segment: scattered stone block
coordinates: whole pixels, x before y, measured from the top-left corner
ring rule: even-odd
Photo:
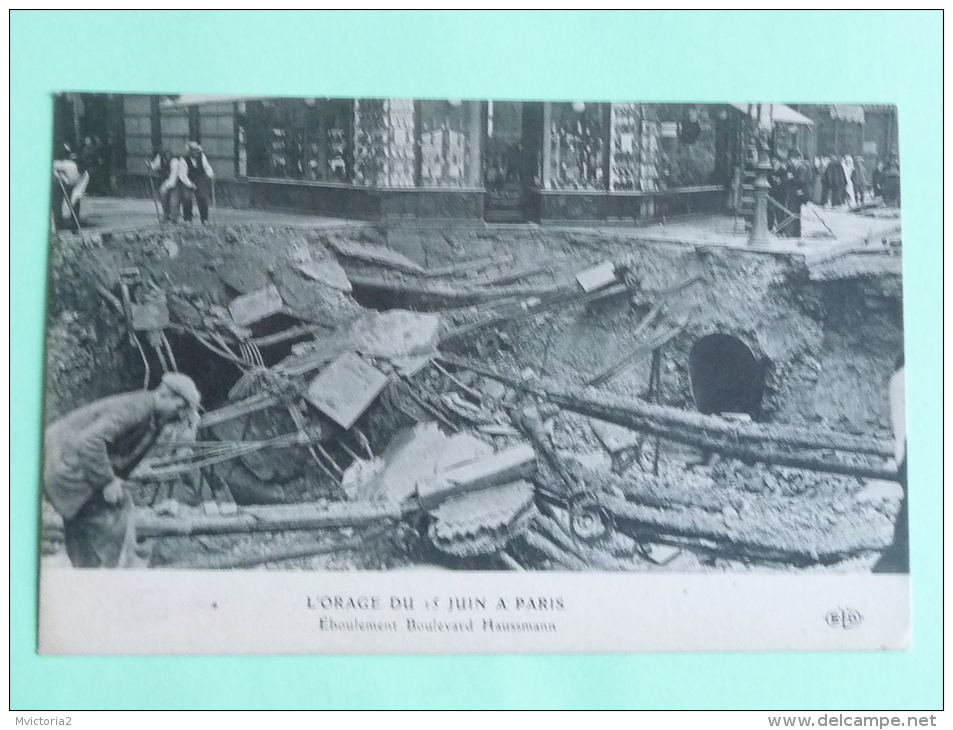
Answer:
[[[387,376],[355,354],[348,352],[337,358],[310,383],[306,397],[315,407],[344,429],[349,429],[377,397],[389,381]]]
[[[241,326],[246,326],[262,320],[282,311],[284,304],[277,288],[273,284],[261,289],[238,297],[229,304],[228,310],[235,323]]]
[[[352,286],[344,270],[335,259],[325,259],[320,261],[311,261],[299,263],[296,268],[308,278],[344,292],[351,293]]]
[[[577,274],[576,279],[585,292],[590,292],[608,285],[616,281],[615,266],[612,262],[605,262],[594,267]]]

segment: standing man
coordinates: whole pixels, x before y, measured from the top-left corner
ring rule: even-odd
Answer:
[[[45,432],[43,486],[45,495],[63,518],[67,554],[73,566],[83,568],[112,567],[129,567],[135,551],[134,505],[124,482],[155,443],[163,427],[178,419],[194,419],[201,399],[198,389],[189,377],[178,373],[166,373],[156,390],[131,392],[105,398],[73,411],[48,426]]]
[[[789,153],[789,166],[787,176],[785,207],[796,217],[784,227],[784,235],[795,238],[801,238],[801,207],[809,201],[811,188],[811,174],[798,149],[792,149]]]
[[[179,160],[172,155],[166,148],[161,148],[149,165],[152,172],[157,173],[161,182],[159,188],[159,195],[163,221],[170,222],[176,222],[178,217],[177,204],[173,215],[172,196],[178,180],[178,172],[177,167]]]
[[[51,202],[54,226],[57,231],[64,228],[64,219],[63,210],[64,202],[68,201],[71,211],[65,218],[68,222],[67,227],[74,232],[78,231],[78,224],[81,202],[90,181],[89,173],[79,156],[71,153],[67,159],[54,160],[52,174],[53,178]]]
[[[770,159],[772,171],[768,174],[769,190],[769,197],[779,204],[784,205],[785,197],[785,183],[786,171],[782,163],[780,158],[777,154],[773,154]],[[786,216],[782,215],[781,211],[769,201],[767,209],[767,221],[769,231],[773,231],[779,222],[783,220]]]
[[[185,176],[189,182],[185,187],[186,196],[183,201],[183,217],[186,222],[192,222],[192,197],[194,196],[198,204],[200,219],[203,224],[207,224],[212,182],[214,178],[214,173],[200,145],[196,142],[190,141],[187,147],[187,153],[183,159]]]

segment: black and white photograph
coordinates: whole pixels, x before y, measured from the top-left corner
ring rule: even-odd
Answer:
[[[908,642],[909,614],[900,158],[897,108],[888,104],[714,103],[158,95],[63,92],[54,95],[41,500],[40,649],[48,653],[579,651],[711,649],[896,649]],[[809,600],[821,633],[739,631],[746,615],[683,624],[673,596],[689,589],[716,615],[742,589],[782,614]],[[869,589],[893,602],[874,618],[855,596]],[[629,629],[633,604],[654,632]],[[138,595],[135,612],[115,608]],[[109,601],[81,588],[96,584]]]

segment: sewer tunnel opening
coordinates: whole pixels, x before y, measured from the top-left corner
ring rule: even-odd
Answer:
[[[693,345],[689,359],[689,371],[692,391],[697,408],[702,414],[745,413],[755,420],[760,416],[764,387],[764,378],[762,369],[751,350],[740,339],[724,334],[713,334],[701,338]]]

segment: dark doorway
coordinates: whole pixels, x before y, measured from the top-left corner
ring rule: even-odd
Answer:
[[[704,414],[735,413],[746,413],[756,420],[760,413],[763,390],[763,374],[762,369],[751,350],[739,339],[723,334],[714,334],[699,339],[691,349],[689,367],[692,390],[698,410]]]
[[[529,151],[526,142],[525,127],[533,121],[530,106],[521,102],[501,101],[490,101],[485,105],[484,148],[485,218],[490,222],[522,222],[524,218],[524,200],[526,187],[532,182],[527,176],[528,168],[526,157]]]

